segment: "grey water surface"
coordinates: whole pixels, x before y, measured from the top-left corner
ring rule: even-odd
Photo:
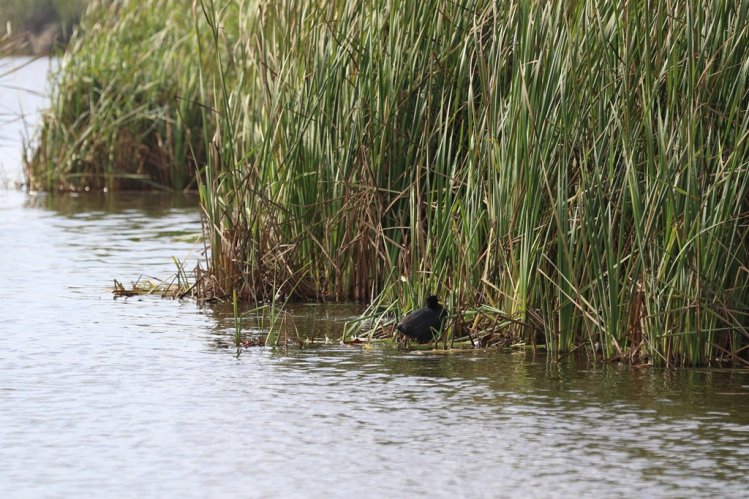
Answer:
[[[345,321],[357,313],[356,306],[296,306],[291,313],[302,332],[312,329],[331,343],[303,349],[246,348],[238,357],[233,345],[234,323],[229,309],[155,297],[112,299],[112,279],[130,282],[141,276],[165,277],[175,272],[172,256],[193,265],[204,249],[188,240],[201,229],[195,197],[155,194],[32,195],[9,189],[0,192],[0,498],[146,497],[746,497],[749,484],[749,371],[739,370],[625,368],[568,361],[556,364],[533,354],[480,351],[451,354],[343,346],[335,342]],[[36,72],[18,85],[42,89],[47,61],[31,64]],[[36,109],[38,96],[19,94],[27,109]],[[5,124],[1,137],[17,136],[17,124]]]

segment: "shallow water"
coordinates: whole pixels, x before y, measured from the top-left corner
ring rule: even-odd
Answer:
[[[112,278],[128,282],[143,274],[162,278],[174,272],[172,256],[192,262],[202,253],[184,238],[200,230],[195,198],[149,194],[34,196],[0,189],[0,245],[4,250],[0,275],[0,497],[256,497],[279,496],[332,497],[434,496],[439,497],[680,497],[742,497],[749,488],[749,375],[748,371],[631,369],[566,362],[558,365],[525,353],[465,352],[456,354],[412,353],[329,344],[304,350],[251,348],[235,355],[232,318],[223,308],[201,308],[192,302],[150,298],[112,299]],[[345,318],[357,313],[354,306],[298,307],[293,312],[297,326],[336,339]]]
[[[34,124],[38,122],[40,113],[46,102],[45,96],[47,92],[47,73],[51,63],[49,59],[39,59],[35,60],[25,57],[0,58],[0,188],[11,186],[22,180],[21,168],[22,146],[23,141],[33,135]]]

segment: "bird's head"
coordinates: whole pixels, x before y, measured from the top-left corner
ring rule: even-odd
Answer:
[[[428,308],[433,309],[441,309],[442,307],[437,296],[433,295],[431,295],[427,297],[426,303]]]

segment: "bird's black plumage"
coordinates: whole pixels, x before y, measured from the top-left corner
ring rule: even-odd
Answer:
[[[406,315],[397,325],[396,329],[406,336],[422,343],[433,341],[438,335],[444,319],[447,314],[443,307],[436,296],[432,295],[426,299],[426,308],[415,310]]]

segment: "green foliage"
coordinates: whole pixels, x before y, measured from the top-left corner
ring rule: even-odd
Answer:
[[[714,1],[703,4],[629,2],[622,11],[620,2],[404,2],[382,1],[240,4],[249,13],[246,20],[208,6],[208,17],[218,26],[211,52],[220,59],[222,45],[235,47],[222,66],[242,69],[237,75],[219,74],[211,84],[232,90],[216,94],[214,150],[202,189],[211,232],[213,274],[220,294],[239,288],[245,298],[260,299],[292,289],[304,297],[390,301],[416,306],[430,290],[444,296],[452,309],[483,302],[501,316],[512,319],[518,339],[534,340],[534,324],[551,347],[563,352],[583,343],[600,344],[608,357],[625,356],[667,363],[704,364],[717,355],[731,356],[748,343],[747,144],[749,128],[746,45],[749,2]]]
[[[46,190],[123,189],[134,188],[181,189],[195,184],[194,167],[204,161],[202,137],[198,71],[189,68],[199,66],[201,61],[195,58],[197,41],[192,33],[193,19],[191,11],[185,11],[183,3],[176,0],[159,0],[148,2],[94,2],[64,56],[58,73],[51,78],[55,81],[51,107],[43,118],[38,140],[26,168],[30,188]]]
[[[749,1],[710,0],[702,3],[597,0],[564,2],[420,1],[198,1],[192,14],[164,0],[146,3],[155,34],[142,38],[143,28],[121,13],[98,46],[85,37],[78,42],[105,52],[108,44],[125,44],[79,73],[110,75],[92,84],[90,96],[76,107],[66,103],[66,73],[79,71],[68,64],[61,78],[57,114],[73,113],[66,121],[103,119],[83,141],[76,130],[66,130],[68,142],[81,143],[118,130],[117,120],[101,114],[99,92],[110,87],[113,75],[138,75],[138,87],[124,86],[131,99],[142,86],[161,88],[173,80],[175,89],[123,108],[185,117],[174,129],[187,129],[185,140],[206,159],[199,186],[211,248],[209,292],[257,301],[289,296],[416,305],[430,292],[438,293],[451,311],[482,303],[482,309],[459,315],[475,329],[499,323],[518,340],[535,341],[539,334],[554,351],[568,351],[581,344],[600,344],[606,357],[625,357],[667,364],[705,364],[715,358],[746,359],[749,342],[748,166],[749,109]],[[62,158],[71,168],[86,155],[72,156],[50,145],[46,158]],[[100,55],[84,49],[74,51],[76,66]],[[117,141],[105,136],[101,142],[115,158],[122,153]],[[174,115],[174,94],[188,95],[190,104]],[[165,42],[164,19],[176,28]],[[122,12],[134,12],[133,2],[123,2]],[[131,63],[126,72],[105,69]]]

